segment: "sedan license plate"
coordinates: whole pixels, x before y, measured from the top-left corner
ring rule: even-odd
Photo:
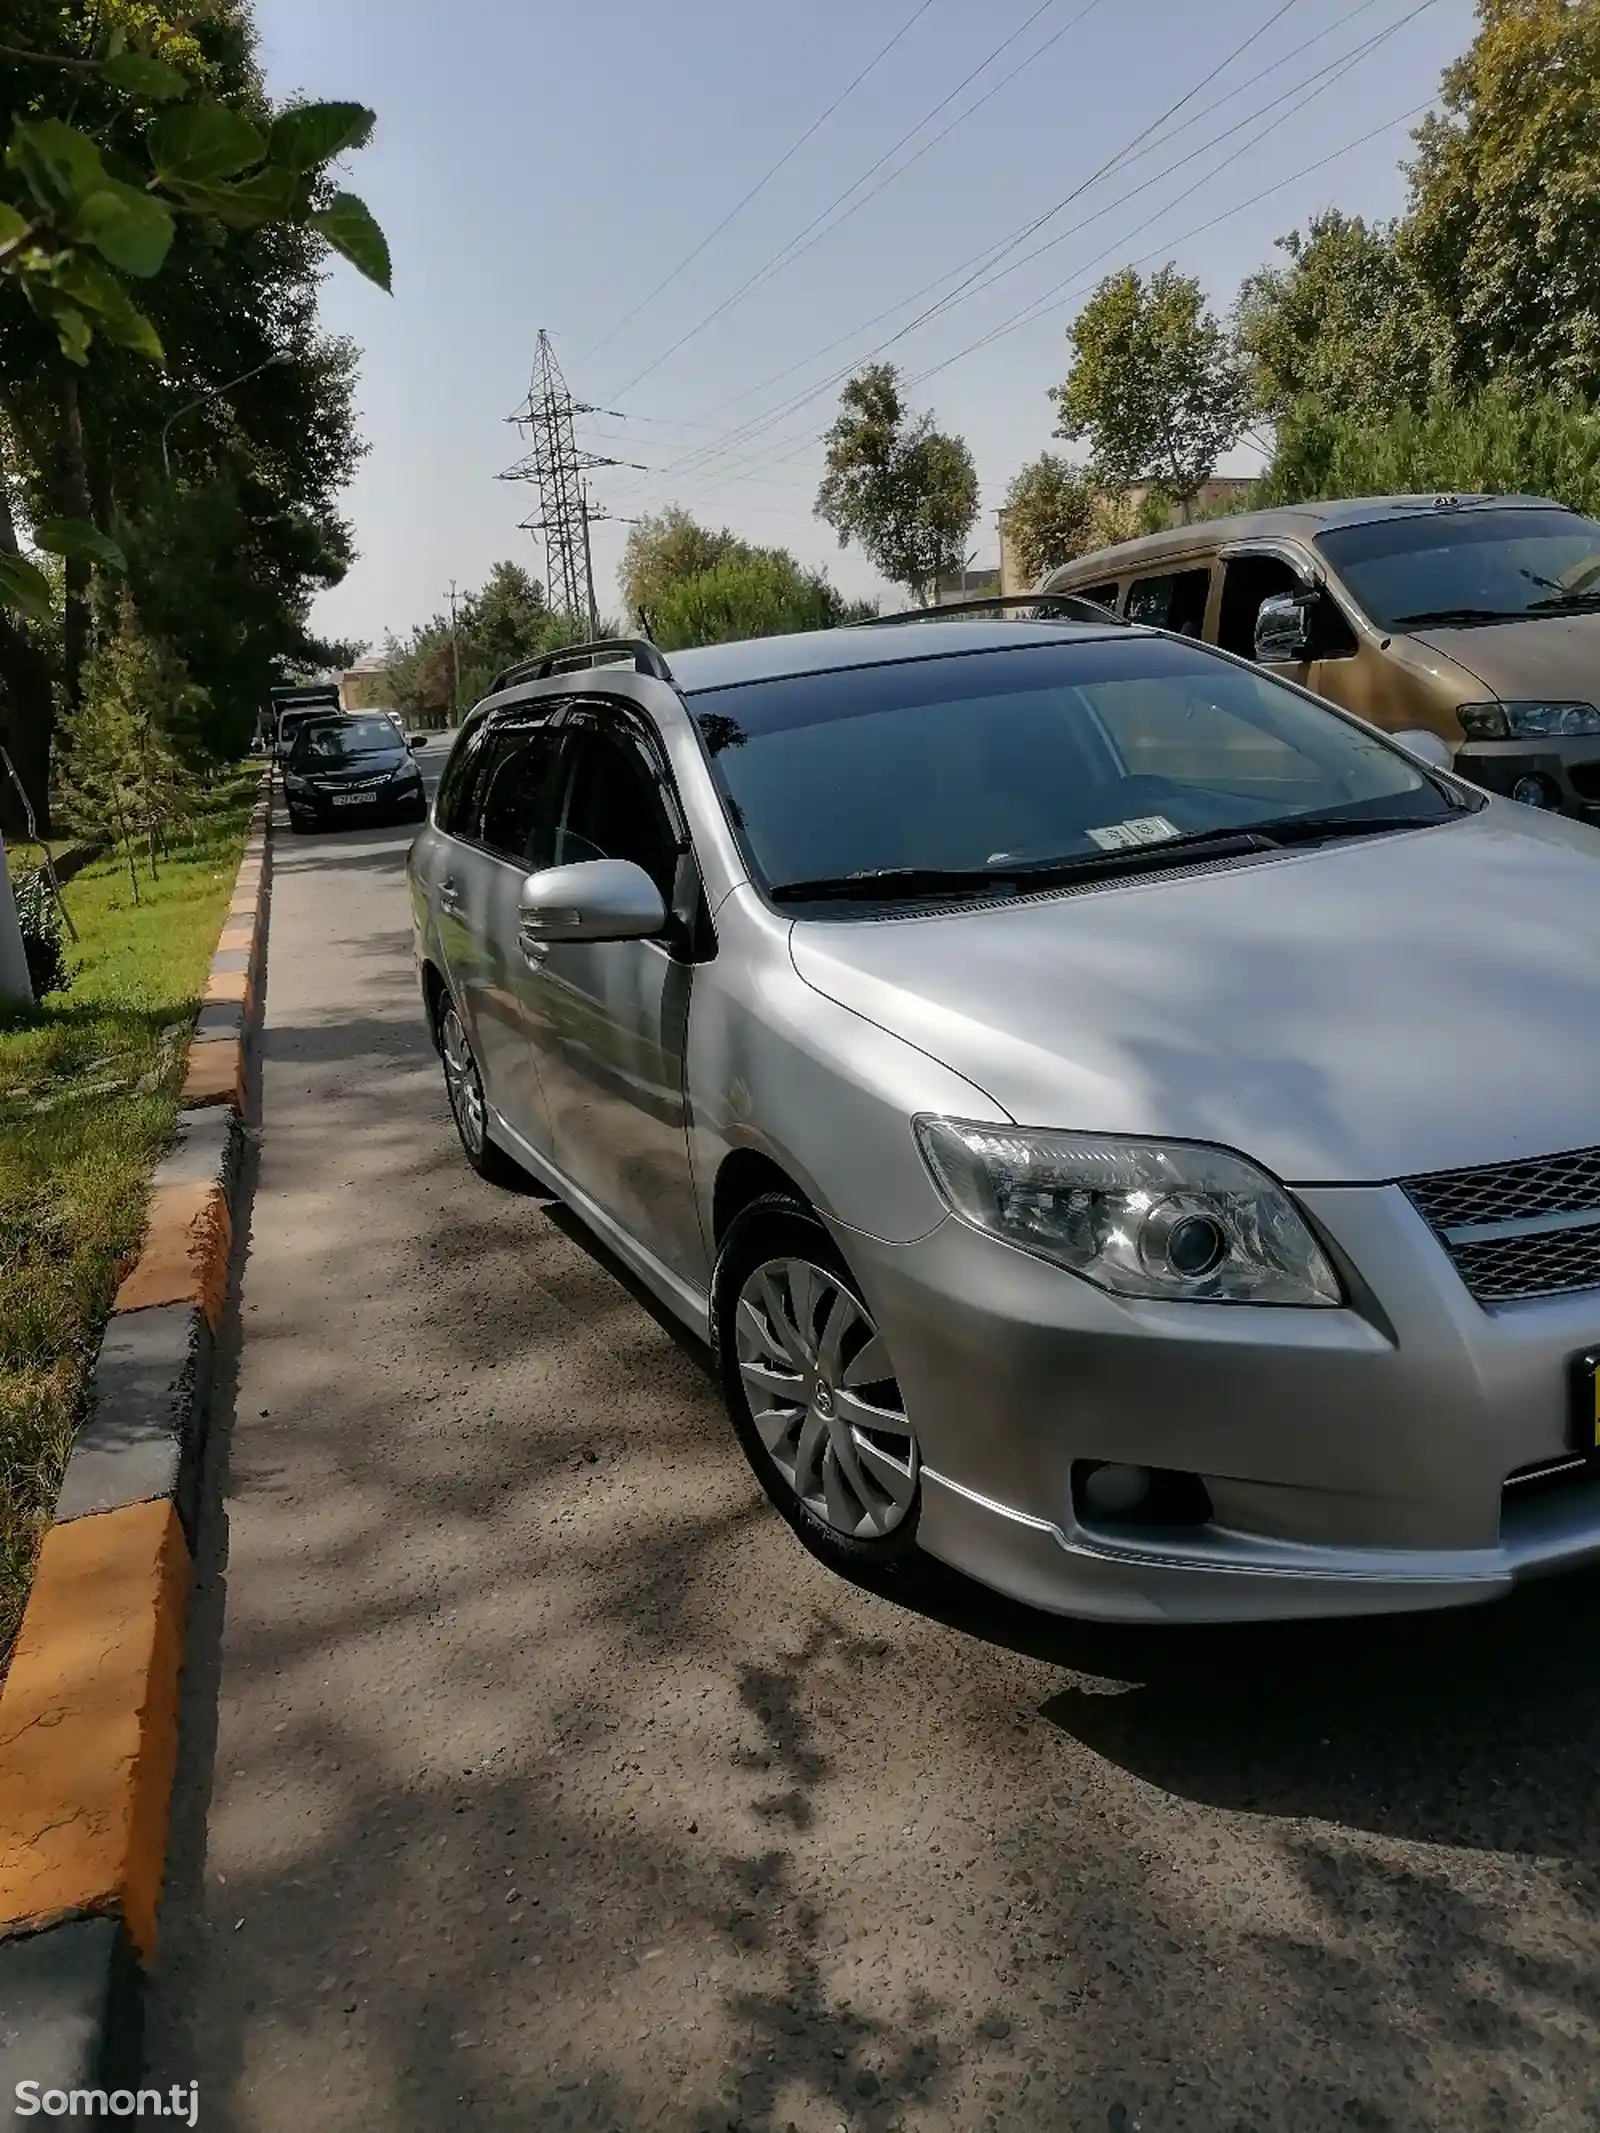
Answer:
[[[1573,1357],[1571,1367],[1572,1403],[1572,1448],[1593,1457],[1600,1453],[1600,1346]]]
[[[331,794],[331,803],[335,806],[352,806],[368,803],[373,795],[363,792]]]

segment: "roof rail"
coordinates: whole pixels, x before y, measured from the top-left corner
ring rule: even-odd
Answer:
[[[959,619],[962,615],[1005,611],[1014,607],[1043,610],[1032,619],[1123,623],[1123,617],[1080,594],[1036,592],[1010,595],[976,596],[935,606],[878,616],[844,627],[884,627],[922,621]]]
[[[560,672],[631,661],[633,670],[670,683],[672,675],[658,647],[644,639],[614,638],[571,645],[511,667],[498,674],[492,686],[491,694],[521,682],[541,680]]]

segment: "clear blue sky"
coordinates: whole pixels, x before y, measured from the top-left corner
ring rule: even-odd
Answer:
[[[610,330],[691,251],[916,12],[918,0],[833,0],[782,9],[765,0],[577,0],[562,6],[498,0],[257,0],[264,64],[273,93],[360,98],[378,111],[378,135],[350,172],[392,240],[395,293],[389,300],[337,267],[326,285],[325,320],[361,345],[360,420],[372,450],[347,499],[361,560],[317,610],[324,629],[376,641],[441,608],[450,578],[468,587],[504,554],[543,572],[543,553],[519,527],[534,493],[494,479],[520,449],[504,419],[524,394],[537,329],[549,327],[575,395],[628,415],[584,423],[582,440],[652,471],[598,474],[598,498],[619,515],[680,501],[702,516],[826,565],[851,593],[881,589],[858,551],[843,552],[810,514],[837,386],[736,445],[727,436],[864,358],[1057,202],[1078,195],[1004,261],[1017,270],[954,303],[885,350],[917,383],[912,397],[969,440],[984,488],[978,563],[994,560],[994,510],[1016,468],[1051,442],[1047,388],[1065,372],[1064,328],[1098,277],[1129,260],[1178,260],[1224,309],[1279,235],[1325,204],[1385,216],[1402,203],[1405,125],[1300,174],[1434,95],[1441,69],[1472,36],[1471,0],[1141,0],[1045,0],[1009,0],[931,0],[896,45],[738,216],[637,316]],[[1014,32],[1023,33],[867,183],[874,186],[1017,67],[1017,76],[858,209],[635,384],[636,376],[762,268]],[[605,605],[624,529],[596,529],[597,576]],[[969,345],[1048,295],[1037,319],[969,354]],[[1143,152],[1093,175],[1186,95]],[[1208,87],[1201,79],[1259,30]],[[1393,30],[1348,72],[1346,58]]]

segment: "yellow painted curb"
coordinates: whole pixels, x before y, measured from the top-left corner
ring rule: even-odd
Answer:
[[[67,1913],[121,1911],[134,1946],[147,1965],[154,1955],[171,1786],[177,1754],[178,1696],[190,1563],[177,1515],[171,1503],[158,1501],[79,1519],[53,1528],[46,1537],[0,1705],[0,1932],[38,1925]]]
[[[202,1006],[236,1005],[242,1007],[248,1016],[253,990],[252,973],[247,970],[239,972],[210,973],[203,997]]]
[[[231,1226],[226,1199],[215,1181],[159,1186],[152,1195],[145,1239],[137,1264],[118,1289],[113,1309],[116,1314],[173,1304],[193,1304],[202,1309],[214,1335],[219,1328],[226,1287]]]
[[[185,1108],[230,1103],[242,1116],[245,1094],[245,1071],[243,1046],[237,1037],[196,1040],[191,1043],[180,1101]]]
[[[230,920],[225,923],[217,943],[216,953],[254,952],[257,928],[253,919],[248,922]]]

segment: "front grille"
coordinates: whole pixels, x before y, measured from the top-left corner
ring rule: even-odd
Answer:
[[[1402,1181],[1408,1196],[1438,1236],[1471,1293],[1481,1302],[1497,1302],[1600,1288],[1600,1149],[1592,1149]]]

